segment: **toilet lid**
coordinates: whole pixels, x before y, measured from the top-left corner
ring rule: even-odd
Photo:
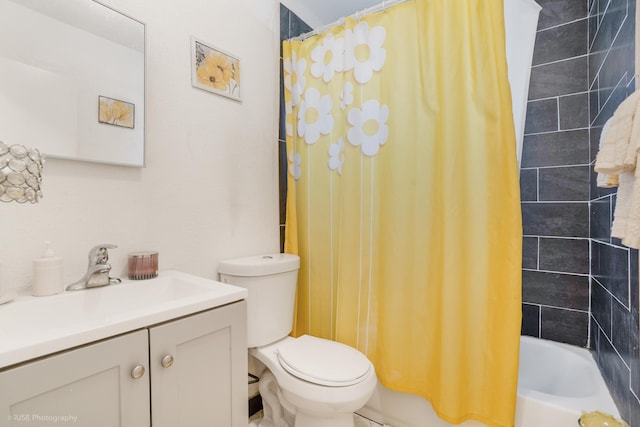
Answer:
[[[314,337],[308,335],[304,335],[296,339],[287,340],[278,347],[277,353],[281,366],[291,374],[299,378],[316,384],[335,387],[352,385],[361,382],[369,371],[370,363],[363,354],[351,347],[340,343]]]

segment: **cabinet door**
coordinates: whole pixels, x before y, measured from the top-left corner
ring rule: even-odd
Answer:
[[[40,426],[71,425],[78,427],[138,427],[150,425],[148,359],[148,332],[143,330],[71,350],[0,372],[0,426],[19,426],[36,425]],[[138,365],[144,368],[144,374],[138,379],[132,378],[132,370]]]
[[[246,304],[242,301],[151,328],[150,333],[150,350],[152,417],[154,427],[198,427],[202,426],[229,427],[247,427],[247,389]]]

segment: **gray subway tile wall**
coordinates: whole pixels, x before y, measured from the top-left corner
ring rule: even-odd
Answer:
[[[541,306],[541,315],[540,338],[556,341],[567,342],[566,337],[570,336],[575,337],[580,337],[588,327],[589,320],[589,316],[588,312],[576,310],[570,310]],[[568,342],[571,344],[582,345],[582,340],[576,340],[576,342]]]
[[[538,201],[538,169],[523,169],[520,173],[520,183],[521,201]]]
[[[587,0],[538,0],[541,9],[533,56],[521,168],[521,190],[523,225],[523,312],[522,333],[584,347],[588,345],[589,332],[590,269],[589,256],[590,212],[589,207],[591,171],[590,165],[588,51],[589,22]]]
[[[590,173],[590,168],[586,165],[581,165],[575,166],[571,166],[544,168],[539,168],[539,201],[589,201]]]
[[[587,44],[585,43],[584,36],[587,32],[588,28],[588,22],[585,15],[577,20],[538,31],[535,48],[532,60],[532,65],[536,65],[563,60],[567,58],[578,57],[587,54]],[[562,44],[558,44],[557,40],[563,40]]]
[[[538,133],[557,131],[559,127],[558,108],[558,98],[551,98],[534,101],[528,103],[528,112],[531,113],[527,115],[525,123],[525,133],[529,134]]]
[[[525,236],[548,236],[572,238],[588,238],[589,228],[589,214],[588,201],[580,203],[542,202],[522,202],[522,210],[523,232]]]
[[[581,56],[533,66],[531,72],[529,99],[534,100],[551,97],[584,92],[588,90],[587,56]],[[586,45],[586,38],[584,42]]]
[[[589,263],[589,241],[585,239],[575,239],[539,238],[539,269],[545,271],[561,271],[571,273],[588,275],[590,266]]]
[[[523,318],[521,334],[526,335],[538,337],[540,334],[540,316],[541,306],[532,304],[522,303],[522,316]]]
[[[597,241],[593,241],[591,251],[591,270],[592,278],[605,288],[614,297],[622,304],[629,308],[629,263],[630,251],[624,247],[619,247]]]
[[[538,267],[539,243],[539,237],[523,237],[523,246],[522,250],[523,254],[523,259],[522,264],[523,268],[531,270],[536,270]]]
[[[579,19],[584,19],[587,15],[587,5],[586,1],[578,0],[536,0],[538,4],[542,7],[539,18],[538,30],[542,30],[559,25],[563,25]]]
[[[590,234],[590,238],[593,240],[598,240],[604,242],[610,242],[611,236],[612,211],[611,198],[607,197],[603,197],[591,201]]]
[[[603,189],[596,186],[596,174],[592,169],[590,191],[590,239],[591,275],[590,346],[599,367],[622,416],[632,427],[640,427],[640,350],[638,346],[640,331],[639,306],[638,251],[626,247],[616,238],[612,238],[610,230],[614,215],[617,188]],[[594,166],[603,126],[623,100],[635,90],[634,68],[635,46],[635,0],[591,0],[587,3],[589,8],[588,51],[590,126],[590,148],[591,168]]]
[[[634,91],[635,0],[537,0],[542,7],[534,52],[520,177],[523,214],[523,334],[590,347],[623,418],[633,427],[640,427],[640,327],[638,309],[638,252],[625,247],[610,232],[616,200],[616,188],[604,189],[596,187],[596,175],[593,169],[603,126],[621,102]]]
[[[560,130],[564,130],[582,128],[588,128],[589,124],[589,116],[588,93],[582,93],[564,96],[559,97],[559,126]]]
[[[537,304],[541,306],[560,309],[575,310],[581,310],[588,314],[589,306],[589,279],[588,275],[579,275],[539,271],[533,271],[525,270],[523,273],[523,280],[526,284],[523,288],[523,301],[530,304]],[[565,342],[575,343],[580,342],[585,347],[587,340],[587,330],[585,329],[580,337],[571,336],[567,336]]]
[[[537,167],[560,166],[580,164],[588,164],[589,160],[589,129],[580,129],[534,134],[525,134],[523,141],[523,150],[521,163],[521,167],[524,169]],[[534,117],[528,120],[535,120]]]

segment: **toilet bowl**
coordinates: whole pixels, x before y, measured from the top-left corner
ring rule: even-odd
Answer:
[[[377,381],[374,367],[364,354],[353,348],[341,343],[307,335],[296,338],[288,336],[292,329],[295,292],[299,260],[298,256],[286,254],[273,254],[222,261],[218,268],[221,281],[249,289],[247,301],[247,321],[249,354],[264,364],[277,382],[277,400],[282,407],[295,417],[295,427],[354,427],[353,412],[364,406],[374,392]]]
[[[374,368],[370,361],[361,353],[346,345],[324,339],[304,335],[298,338],[287,337],[275,343],[261,347],[250,349],[250,354],[263,363],[275,377],[285,399],[284,406],[288,408],[295,408],[296,426],[299,427],[299,415],[312,418],[325,424],[300,424],[304,426],[353,426],[353,412],[364,406],[373,393],[377,382]]]

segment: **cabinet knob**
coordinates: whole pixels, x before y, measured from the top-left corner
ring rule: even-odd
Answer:
[[[138,365],[132,369],[131,373],[131,377],[135,379],[139,379],[140,378],[144,375],[145,371],[145,369],[142,365]]]
[[[165,355],[161,360],[161,364],[164,368],[168,368],[173,365],[174,361],[174,359],[172,355]]]

